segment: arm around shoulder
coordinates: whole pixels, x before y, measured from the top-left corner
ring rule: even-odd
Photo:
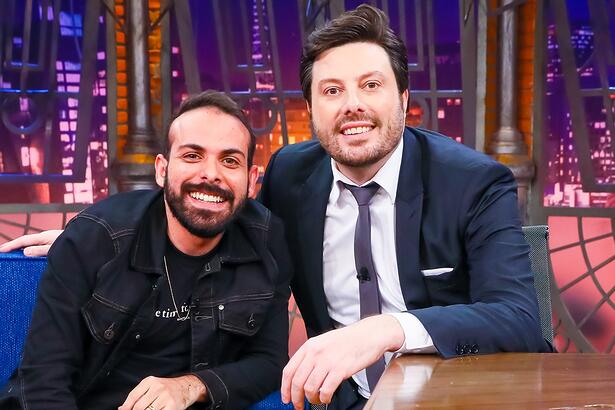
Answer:
[[[16,399],[26,408],[66,409],[77,408],[74,382],[78,379],[85,356],[84,348],[90,337],[83,323],[80,307],[91,297],[92,288],[97,270],[113,252],[113,248],[104,229],[91,221],[80,220],[71,222],[64,234],[56,242],[49,254],[47,270],[43,273],[39,286],[36,303],[19,370],[9,382]]]
[[[63,231],[61,230],[49,230],[34,234],[24,235],[15,239],[0,245],[0,252],[8,252],[22,248],[25,256],[46,256],[50,248],[53,243]]]

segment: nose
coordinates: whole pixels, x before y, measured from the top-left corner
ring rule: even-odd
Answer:
[[[366,111],[366,108],[364,104],[360,94],[358,90],[348,89],[345,94],[346,98],[344,102],[343,111],[345,115],[356,113],[361,113]]]
[[[203,180],[205,180],[211,183],[220,182],[220,174],[219,165],[218,161],[214,158],[207,158],[201,162],[199,172],[199,177]]]

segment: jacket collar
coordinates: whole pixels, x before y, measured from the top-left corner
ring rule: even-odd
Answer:
[[[423,194],[423,182],[426,176],[424,170],[425,153],[421,143],[413,132],[411,128],[406,128],[403,134],[404,143],[400,171],[397,188],[396,204],[400,201],[408,203],[418,196]]]
[[[166,249],[167,231],[167,223],[163,193],[161,189],[159,194],[155,196],[153,201],[144,215],[140,224],[131,249],[131,265],[136,271],[161,275],[163,271],[163,265],[162,258]],[[217,256],[221,262],[236,263],[244,263],[259,260],[259,256],[241,227],[238,218],[229,224],[217,249]],[[245,212],[245,207],[240,214]]]
[[[311,287],[309,292],[303,291],[302,293],[310,295],[308,303],[312,312],[311,316],[316,318],[317,322],[313,327],[322,330],[331,328],[331,322],[326,308],[327,304],[323,284],[323,256],[324,222],[327,204],[333,180],[329,155],[324,155],[304,184],[301,191],[302,204],[299,210],[299,230],[301,249],[301,260],[296,262],[303,264],[302,269],[306,276],[306,280],[300,285]]]
[[[428,298],[420,271],[421,221],[425,199],[424,194],[424,185],[427,178],[429,160],[427,151],[421,135],[415,132],[410,128],[406,128],[403,136],[404,140],[404,149],[399,179],[395,209],[395,239],[398,269],[400,284],[406,307],[412,309],[428,302]]]

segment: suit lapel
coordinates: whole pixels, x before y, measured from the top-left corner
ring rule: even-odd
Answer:
[[[423,180],[425,176],[422,167],[423,155],[421,145],[414,134],[407,128],[403,134],[404,141],[403,154],[397,190],[395,209],[395,227],[396,249],[399,276],[401,288],[407,309],[413,309],[428,302],[428,298],[420,271],[420,241],[421,221],[423,205]]]
[[[332,182],[332,174],[329,155],[324,157],[302,187],[301,197],[303,201],[301,207],[299,224],[300,228],[303,264],[306,282],[301,284],[310,288],[310,303],[312,307],[313,318],[316,319],[318,328],[313,330],[321,331],[330,329],[331,323],[328,313],[323,284],[323,248],[325,215]],[[308,315],[308,311],[302,314]]]

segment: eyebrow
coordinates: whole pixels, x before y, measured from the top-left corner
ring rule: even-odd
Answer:
[[[359,81],[369,77],[376,76],[380,77],[380,78],[384,77],[384,75],[381,71],[377,70],[374,70],[363,74],[358,77]],[[317,83],[319,87],[326,83],[339,83],[343,81],[337,78],[324,78]]]
[[[374,70],[374,71],[369,72],[359,76],[359,79],[363,79],[368,77],[377,76],[382,78],[383,76],[384,78],[384,73],[378,70]]]
[[[206,148],[200,145],[191,143],[187,144],[180,145],[177,150],[179,151],[183,149],[189,149],[201,152],[207,151]],[[244,152],[242,150],[235,148],[228,148],[221,151],[222,156],[223,155],[227,155],[236,154],[240,155],[244,157],[246,156]]]
[[[241,157],[245,157],[245,153],[242,150],[234,148],[229,148],[222,151],[222,154],[225,155],[237,154],[243,156]]]
[[[178,151],[184,149],[191,149],[197,151],[205,151],[205,148],[197,144],[196,144],[188,143],[190,144],[185,144],[181,145],[178,147]]]

